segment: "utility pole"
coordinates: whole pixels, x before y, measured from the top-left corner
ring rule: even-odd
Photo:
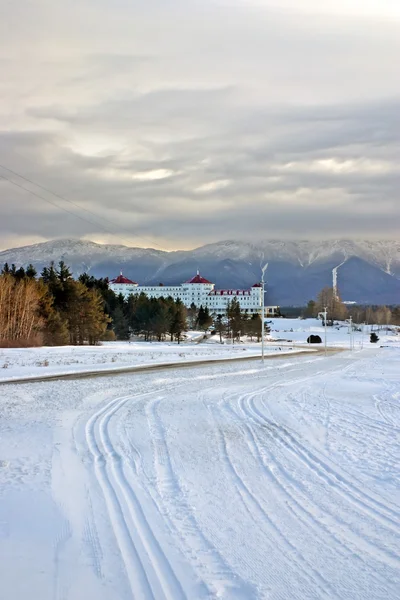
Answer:
[[[324,349],[325,357],[327,354],[327,307],[324,307],[324,311],[319,313],[318,312],[318,317],[323,316],[324,320]]]
[[[352,350],[354,349],[353,338],[353,331],[352,318],[351,315],[349,319],[350,323],[350,350]]]
[[[348,320],[345,321],[349,324],[350,343],[350,351],[354,350],[353,349],[353,330],[352,321],[352,317],[350,316]]]
[[[262,287],[262,313],[261,317],[262,333],[262,363],[264,364],[265,359],[264,356],[264,342],[265,320],[265,272],[268,266],[267,262],[262,269],[262,277],[261,281]]]

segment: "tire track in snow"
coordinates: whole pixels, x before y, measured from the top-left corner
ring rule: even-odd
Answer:
[[[181,543],[189,554],[192,563],[201,576],[203,582],[209,589],[209,597],[230,599],[241,598],[251,600],[254,596],[249,585],[242,581],[228,566],[216,548],[202,530],[186,501],[178,480],[173,469],[163,424],[158,414],[158,407],[163,397],[159,397],[149,401],[146,407],[146,411],[154,452],[154,462],[156,477],[156,484],[161,500],[167,505],[168,517],[179,537]],[[161,513],[166,512],[159,508]]]
[[[279,462],[275,454],[265,448],[256,432],[248,424],[249,417],[253,423],[259,424],[245,408],[244,404],[249,395],[239,397],[237,403],[242,416],[237,415],[233,409],[230,402],[225,402],[225,407],[236,417],[244,430],[249,448],[255,460],[259,462],[267,476],[282,492],[288,499],[286,506],[296,519],[302,523],[307,531],[310,527],[321,538],[321,532],[328,537],[328,542],[324,544],[324,550],[331,549],[333,544],[337,553],[346,561],[350,555],[357,558],[368,570],[372,568],[359,553],[359,547],[340,538],[337,534],[338,527],[330,527],[324,522],[319,521],[311,511],[307,509],[307,503],[310,503],[310,497],[303,492],[298,484]],[[386,587],[378,589],[382,594],[381,598],[386,598],[387,587],[388,581],[377,572],[372,576],[378,584]],[[329,515],[337,522],[347,527],[346,523],[330,511]],[[327,511],[314,503],[320,512],[326,513]],[[337,562],[337,554],[329,559]],[[353,589],[354,594],[358,592],[358,588]],[[265,458],[266,450],[269,456]],[[256,396],[258,392],[250,394]],[[332,589],[332,596],[336,595]],[[299,502],[301,497],[303,503]],[[356,596],[347,596],[351,598]]]
[[[386,528],[399,535],[399,526],[395,519],[397,515],[392,510],[361,491],[331,467],[322,459],[318,457],[297,440],[289,431],[266,417],[256,406],[253,398],[248,398],[248,406],[251,413],[261,423],[267,424],[274,432],[276,437],[292,454],[321,479],[329,484],[330,488],[352,504]],[[384,563],[388,563],[397,569],[400,563],[400,559],[395,552],[369,542],[366,538],[362,538],[366,545],[370,545],[373,554],[380,553]],[[390,517],[383,513],[382,509],[386,509]]]
[[[138,554],[130,534],[128,526],[124,518],[123,512],[114,488],[109,479],[106,467],[106,461],[101,449],[96,442],[95,430],[96,421],[101,417],[103,413],[127,399],[129,397],[117,398],[95,413],[91,416],[86,425],[85,432],[86,442],[94,462],[94,471],[99,484],[103,493],[111,523],[126,570],[131,589],[135,597],[144,600],[154,598],[150,586],[146,573]]]
[[[156,574],[166,598],[172,600],[177,600],[185,598],[183,591],[168,560],[155,537],[136,494],[126,478],[121,457],[117,454],[109,436],[108,427],[109,422],[114,413],[121,408],[121,404],[117,407],[112,407],[112,409],[102,416],[99,422],[99,436],[107,456],[111,464],[111,470],[126,503],[130,516],[142,543],[151,560],[151,564]]]
[[[385,398],[386,395],[390,395],[391,400],[394,396],[394,394],[391,394],[392,390],[388,390],[384,395],[374,395],[375,405],[382,418],[387,426],[391,428],[398,433],[400,430],[398,423],[395,417],[396,412],[400,415],[400,406],[390,401]]]
[[[270,419],[256,407],[253,395],[249,393],[249,406],[258,420],[262,423],[263,422],[273,429],[282,442],[287,445],[289,449],[297,448],[299,451],[294,450],[295,454],[309,465],[329,479],[334,487],[344,493],[347,498],[351,499],[375,519],[383,521],[385,526],[395,531],[396,534],[400,533],[399,513],[360,489],[343,475],[335,470],[327,464],[327,458],[323,459],[315,455],[302,444],[285,428],[280,425],[275,421]],[[270,392],[277,388],[286,387],[296,385],[313,379],[322,373],[312,374],[314,375],[296,379],[292,379],[287,382],[278,382],[258,390],[255,396],[262,396],[263,393]],[[346,371],[350,368],[345,369],[340,369],[338,372]]]
[[[272,530],[278,548],[290,566],[295,566],[298,577],[306,581],[312,590],[318,589],[322,597],[330,598],[337,597],[330,585],[320,573],[316,571],[312,564],[305,558],[301,552],[287,537],[280,527],[272,518],[264,507],[262,501],[252,492],[242,476],[240,476],[228,450],[229,444],[226,437],[221,429],[218,425],[214,415],[213,417],[220,441],[220,450],[227,469],[243,503],[246,509],[256,526],[260,528],[260,521],[255,519],[254,515],[248,507],[247,502],[251,505],[260,516],[263,522],[266,523],[266,532],[271,533]],[[218,410],[210,404],[207,407],[211,415]]]
[[[104,495],[111,522],[125,565],[132,592],[135,598],[158,600],[161,596],[169,600],[183,600],[185,596],[166,557],[158,543],[145,516],[142,508],[134,491],[127,481],[123,470],[121,457],[116,453],[108,433],[108,424],[113,415],[133,397],[129,396],[113,400],[94,414],[88,421],[85,429],[87,444],[94,460],[94,470]]]

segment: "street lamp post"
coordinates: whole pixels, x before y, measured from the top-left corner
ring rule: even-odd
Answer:
[[[262,313],[261,318],[262,324],[261,322],[262,328],[262,363],[264,364],[264,342],[265,320],[265,272],[268,266],[267,262],[262,269],[262,277],[261,281],[262,287]]]

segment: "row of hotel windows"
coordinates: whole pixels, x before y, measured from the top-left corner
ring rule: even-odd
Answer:
[[[230,296],[228,297],[222,298],[219,296],[213,298],[213,297],[206,296],[204,301],[214,304],[224,303],[225,304],[230,300]],[[249,296],[233,296],[238,298],[240,303],[246,302],[247,303],[254,302],[253,298]],[[129,289],[125,289],[120,287],[118,290],[119,292],[128,291],[140,291],[135,288],[133,290]],[[162,291],[158,289],[154,290],[149,289],[147,292],[156,291]],[[197,299],[200,299],[200,293],[197,293]],[[192,299],[195,299],[195,294],[192,294]],[[175,290],[178,291],[180,290]]]
[[[230,300],[231,296],[226,297],[222,298],[219,296],[211,297],[207,295],[204,299],[207,303],[214,305],[222,303],[225,304]],[[240,303],[253,303],[255,299],[250,296],[235,296],[233,297],[237,297]],[[119,287],[118,290],[119,292],[128,291],[143,291],[136,288],[127,288]],[[150,288],[145,291],[152,292],[159,291],[162,296],[162,290],[158,287],[156,288]],[[197,300],[200,300],[200,296],[204,296],[198,292],[196,294],[192,293],[191,298],[192,300],[196,299],[195,297],[197,294]],[[182,291],[178,288],[172,291],[179,292]],[[168,289],[168,293],[172,292]]]

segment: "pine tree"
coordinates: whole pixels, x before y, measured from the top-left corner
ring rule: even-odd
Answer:
[[[70,335],[71,343],[81,345],[87,342],[91,345],[97,344],[106,331],[110,318],[104,314],[102,297],[97,291],[89,289],[80,282],[73,282],[73,285],[69,284],[69,291],[68,304],[66,308],[66,313]]]
[[[183,332],[187,330],[186,309],[181,300],[177,299],[174,304],[172,308],[172,317],[170,326],[170,330],[171,336],[175,336],[175,338],[180,344],[181,337]]]
[[[214,323],[215,329],[220,338],[220,342],[222,345],[222,337],[223,335],[226,331],[226,326],[223,320],[223,315],[219,314],[216,319]]]
[[[61,314],[52,309],[47,317],[45,326],[43,332],[43,337],[44,345],[53,346],[60,346],[70,344],[70,336],[68,326],[68,322],[62,318]]]
[[[152,299],[151,306],[151,310],[150,325],[151,331],[158,341],[162,341],[169,329],[170,324],[168,306],[167,302],[162,298],[158,299]]]
[[[262,322],[261,315],[255,313],[254,315],[253,313],[249,326],[250,324],[251,334],[252,336],[256,336],[258,343],[261,339],[262,331]],[[266,329],[264,326],[264,330],[266,333]]]
[[[213,320],[210,314],[209,315],[209,311],[208,307],[203,308],[201,304],[198,314],[197,321],[197,327],[205,332],[206,332],[208,328],[212,325]]]
[[[312,318],[317,316],[317,305],[315,301],[314,300],[310,300],[307,305],[302,315],[306,318]]]
[[[151,331],[150,322],[151,314],[150,303],[150,299],[143,293],[141,293],[138,298],[137,303],[136,301],[135,311],[132,317],[132,329],[136,335],[144,335],[145,341],[149,340],[149,336]]]
[[[188,322],[190,329],[194,329],[197,325],[198,315],[198,311],[196,305],[192,302],[190,307],[187,311]]]
[[[238,339],[240,332],[242,328],[242,322],[240,305],[237,299],[238,298],[234,298],[228,305],[227,310],[227,314],[229,326],[229,331],[232,335],[233,339]]]
[[[119,304],[116,308],[113,314],[112,321],[112,327],[115,334],[117,340],[129,340],[130,336],[130,333],[128,320],[124,313],[123,309]]]
[[[24,267],[21,266],[20,268],[15,271],[15,275],[14,275],[17,280],[23,280],[26,276],[26,275]]]
[[[31,264],[29,264],[26,270],[26,277],[32,279],[36,278],[37,272],[33,265]]]

